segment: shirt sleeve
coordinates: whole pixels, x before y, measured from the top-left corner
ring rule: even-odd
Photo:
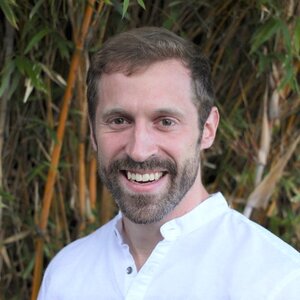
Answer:
[[[49,284],[49,268],[47,268],[43,278],[42,282],[38,295],[37,300],[50,300],[50,299],[54,300],[55,298],[51,293],[48,288]]]

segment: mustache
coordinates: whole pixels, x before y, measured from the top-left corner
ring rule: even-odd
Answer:
[[[120,171],[121,170],[147,170],[151,171],[160,170],[166,171],[172,175],[176,176],[177,174],[177,167],[175,163],[167,159],[162,159],[157,157],[153,157],[146,160],[142,162],[137,162],[128,156],[124,158],[116,160],[112,162],[109,168],[108,172],[113,174]]]

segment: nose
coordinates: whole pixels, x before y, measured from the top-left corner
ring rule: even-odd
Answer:
[[[126,151],[127,155],[137,162],[141,162],[145,161],[149,158],[157,153],[158,148],[156,143],[155,136],[150,128],[145,124],[141,124],[136,123],[132,128],[128,142],[126,146]]]

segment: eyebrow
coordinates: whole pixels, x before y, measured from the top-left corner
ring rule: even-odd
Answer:
[[[179,118],[184,116],[184,114],[179,110],[175,108],[160,108],[162,109],[155,110],[155,113],[159,115],[166,115],[166,116],[170,115],[174,116],[179,117]]]
[[[108,110],[103,112],[102,117],[104,119],[108,118],[108,117],[116,115],[120,115],[129,116],[130,114],[123,109],[121,108],[111,108],[113,109],[108,109]]]
[[[153,111],[155,115],[174,116],[180,118],[181,118],[185,115],[181,111],[175,108],[161,108]],[[103,112],[102,117],[104,119],[116,115],[121,115],[129,117],[131,116],[131,114],[122,108],[112,108],[105,111]]]

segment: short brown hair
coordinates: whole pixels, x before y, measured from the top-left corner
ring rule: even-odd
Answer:
[[[124,32],[115,36],[106,41],[100,51],[95,54],[92,60],[87,77],[87,87],[88,109],[89,117],[93,127],[95,120],[95,115],[98,99],[98,84],[102,74],[107,73],[122,72],[127,75],[129,75],[142,68],[148,66],[153,63],[170,59],[178,59],[190,70],[193,88],[195,97],[192,99],[198,109],[200,130],[202,128],[214,104],[214,94],[210,72],[210,67],[207,59],[201,55],[197,46],[190,42],[163,28],[153,27],[143,27]]]

